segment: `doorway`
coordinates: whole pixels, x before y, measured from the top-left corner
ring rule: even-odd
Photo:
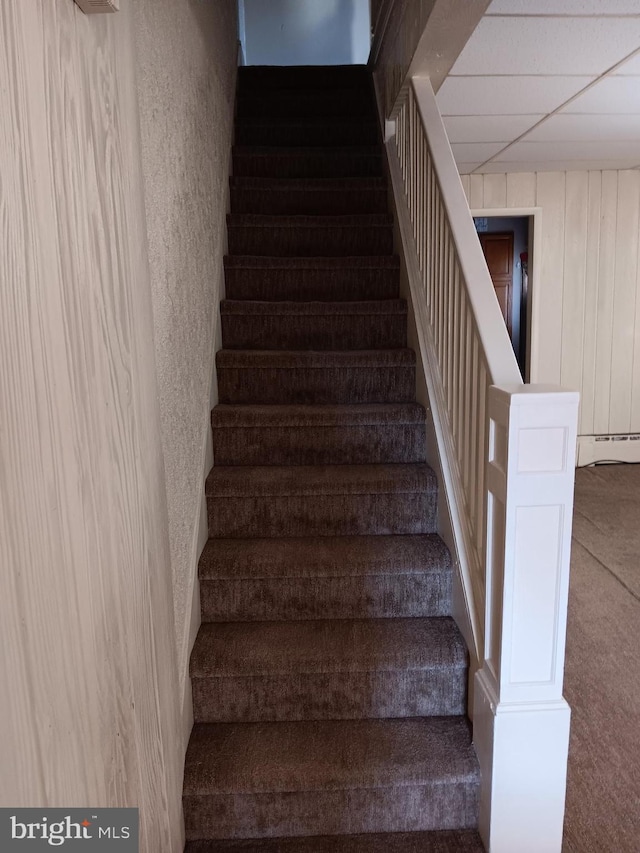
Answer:
[[[531,321],[529,284],[531,272],[531,246],[533,231],[533,217],[528,215],[500,216],[488,215],[478,216],[474,214],[474,222],[514,351],[523,379],[529,382]]]

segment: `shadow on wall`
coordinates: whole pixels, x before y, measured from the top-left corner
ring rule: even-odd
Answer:
[[[368,58],[369,50],[369,0],[269,0],[242,0],[244,7],[245,31],[244,36],[244,48],[247,65],[261,65],[365,64]]]

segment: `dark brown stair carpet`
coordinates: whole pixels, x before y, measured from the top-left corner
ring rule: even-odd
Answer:
[[[226,297],[221,306],[223,347],[216,358],[220,402],[212,414],[215,465],[206,482],[210,537],[199,564],[202,623],[191,659],[195,724],[186,760],[184,798],[188,851],[206,853],[218,849],[298,853],[444,853],[482,850],[477,834],[479,771],[464,713],[468,672],[466,647],[451,617],[452,559],[436,533],[437,483],[425,461],[425,413],[415,402],[415,354],[406,347],[406,305],[399,298],[399,260],[393,254],[393,221],[386,211],[387,187],[370,75],[365,68],[240,68],[227,256],[225,260]]]
[[[408,349],[357,351],[280,351],[230,350],[222,349],[215,355],[220,403],[275,404],[351,404],[413,402],[415,398],[415,353]]]
[[[338,117],[363,117],[370,120],[372,116],[373,95],[370,89],[357,86],[341,88],[340,98],[336,98],[334,92],[328,92],[321,89],[304,91],[285,89],[274,89],[269,92],[269,98],[264,97],[264,92],[241,90],[236,100],[237,118],[242,119],[250,117],[324,117],[328,120]]]
[[[284,302],[268,303],[257,301],[223,300],[221,304],[222,332],[226,348],[250,349],[321,350],[363,350],[405,348],[407,341],[407,306],[405,300],[394,300],[371,302]]]
[[[258,90],[266,95],[272,90],[306,91],[321,88],[324,92],[328,89],[360,87],[369,92],[371,87],[371,74],[365,65],[346,65],[324,66],[312,65],[296,67],[293,73],[291,66],[243,66],[238,69],[238,91],[251,91]]]
[[[388,254],[393,253],[393,225],[389,214],[365,214],[345,216],[271,216],[259,214],[232,214],[227,217],[228,248],[230,254],[284,256],[302,257],[307,256],[346,256],[369,255],[373,253]]]
[[[399,261],[396,256],[378,256],[373,257],[325,258],[306,258],[231,256],[224,257],[226,294],[229,299],[241,300],[282,301],[340,301],[397,299],[399,290]]]
[[[310,179],[363,178],[382,177],[383,173],[382,155],[378,146],[315,147],[292,148],[265,146],[237,147],[233,148],[233,176],[240,176],[267,178]]]
[[[274,721],[278,720],[390,718],[455,715],[465,713],[467,650],[455,624],[449,617],[440,619],[320,620],[202,624],[196,641],[190,664],[195,718],[203,722]]]
[[[419,404],[373,404],[366,406],[295,406],[233,406],[224,404],[213,408],[212,419],[214,457],[217,465],[293,465],[368,464],[424,462],[426,457],[425,412]]]
[[[374,121],[367,121],[362,118],[354,119],[348,116],[330,121],[325,117],[310,116],[306,118],[292,119],[286,116],[279,118],[246,118],[237,121],[235,131],[235,144],[241,146],[268,146],[317,147],[340,146],[368,146],[378,144],[380,137],[379,125]]]
[[[247,539],[209,539],[198,564],[203,621],[394,618],[443,616],[450,614],[452,581],[450,556],[440,537],[428,535]]]
[[[235,177],[230,180],[231,200],[231,213],[237,214],[300,215],[319,215],[386,214],[388,206],[386,181],[381,178],[366,178],[307,180],[246,177]]]
[[[470,830],[456,831],[417,832],[405,833],[326,836],[266,839],[250,839],[219,841],[192,841],[187,844],[184,853],[484,853],[485,849],[477,832]]]
[[[425,464],[403,465],[214,467],[209,474],[205,486],[209,519],[209,531],[212,536],[250,538],[293,536],[330,536],[435,533],[437,484],[432,470]]]
[[[184,792],[186,839],[266,837],[476,828],[478,767],[471,741],[468,721],[461,717],[431,717],[422,719],[321,721],[227,724],[195,724],[187,753]]]

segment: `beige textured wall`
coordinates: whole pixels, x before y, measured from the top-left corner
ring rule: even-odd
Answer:
[[[182,851],[181,796],[185,737],[189,721],[182,712],[205,460],[217,307],[220,290],[236,46],[234,0],[206,4],[183,0],[122,0],[119,14],[85,17],[71,0],[2,0],[0,7],[0,219],[0,597],[0,806],[138,805],[141,810],[141,852]]]
[[[217,313],[222,283],[222,260],[226,236],[225,222],[237,55],[236,0],[218,0],[214,3],[195,3],[191,0],[136,0],[134,7],[145,198],[148,228],[160,418],[165,463],[179,677],[184,691],[193,632],[200,614],[191,612],[197,564],[202,542],[197,539],[203,492]]]
[[[471,209],[541,208],[540,245],[541,261],[539,291],[533,293],[535,326],[534,330],[536,359],[532,371],[533,381],[559,383],[581,392],[579,435],[640,432],[640,173],[636,171],[572,171],[461,176]]]
[[[0,7],[0,282],[0,801],[2,806],[140,806],[142,852],[182,851],[180,807],[183,757],[163,463],[156,388],[150,279],[146,245],[132,34],[131,0],[122,0],[118,15],[85,17],[70,0],[2,0]]]

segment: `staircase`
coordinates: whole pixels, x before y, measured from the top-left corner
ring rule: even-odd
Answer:
[[[407,346],[406,302],[398,298],[399,263],[393,252],[393,230],[369,74],[361,67],[251,68],[240,69],[226,268],[226,299],[221,304],[223,348],[216,357],[220,402],[212,414],[215,465],[206,482],[210,538],[199,562],[203,622],[191,658],[195,722],[185,763],[184,804],[188,853],[473,853],[484,850],[477,834],[478,768],[466,716],[467,650],[451,616],[451,561],[436,531],[437,483],[425,460],[425,412],[415,401],[415,355]]]

